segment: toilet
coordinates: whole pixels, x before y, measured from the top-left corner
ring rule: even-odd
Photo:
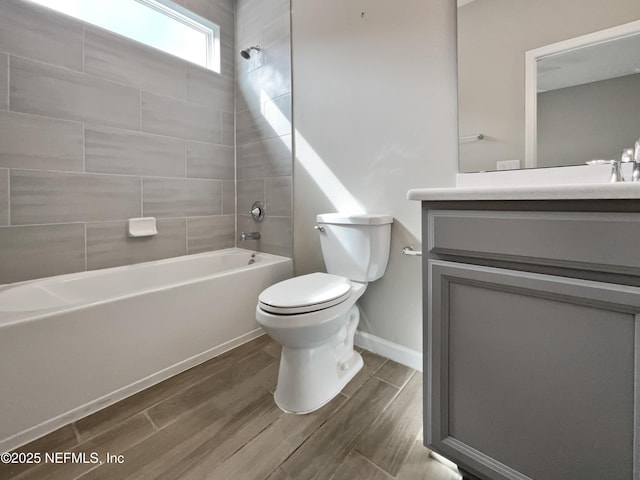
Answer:
[[[328,273],[313,273],[286,280],[269,287],[260,294],[256,312],[257,321],[271,337],[282,345],[278,382],[274,397],[279,408],[286,412],[302,414],[317,410],[335,397],[363,366],[362,356],[352,348],[360,314],[356,302],[364,293],[369,282],[379,279],[385,272],[389,257],[392,217],[387,215],[327,213],[318,215],[316,229],[320,235],[322,251]]]

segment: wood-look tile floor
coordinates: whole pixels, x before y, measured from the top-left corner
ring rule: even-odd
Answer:
[[[93,452],[104,462],[107,454],[121,455],[122,463],[63,463],[31,465],[0,465],[0,479],[74,480],[109,479],[156,479],[185,480],[199,479],[282,480],[327,479],[344,480],[386,480],[391,479],[424,480],[460,480],[460,474],[429,458],[429,451],[422,446],[422,374],[367,351],[361,351],[366,365],[335,399],[319,410],[307,415],[284,414],[275,404],[273,398],[278,372],[279,346],[265,335],[91,415],[18,449],[23,452],[64,452],[85,453],[88,460]]]

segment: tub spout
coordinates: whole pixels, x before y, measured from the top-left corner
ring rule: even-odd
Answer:
[[[261,236],[260,232],[242,232],[240,237],[243,242],[247,240],[258,240],[262,237]]]

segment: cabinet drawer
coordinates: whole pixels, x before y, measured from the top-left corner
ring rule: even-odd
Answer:
[[[636,243],[640,241],[640,213],[536,212],[466,211],[432,210],[427,213],[428,229],[428,250],[432,253],[482,258],[620,273],[640,274],[640,253]]]

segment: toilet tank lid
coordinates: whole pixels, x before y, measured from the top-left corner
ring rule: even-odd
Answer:
[[[393,217],[389,215],[379,214],[358,214],[336,213],[317,214],[317,223],[334,224],[344,224],[367,225],[380,225],[393,223]]]

